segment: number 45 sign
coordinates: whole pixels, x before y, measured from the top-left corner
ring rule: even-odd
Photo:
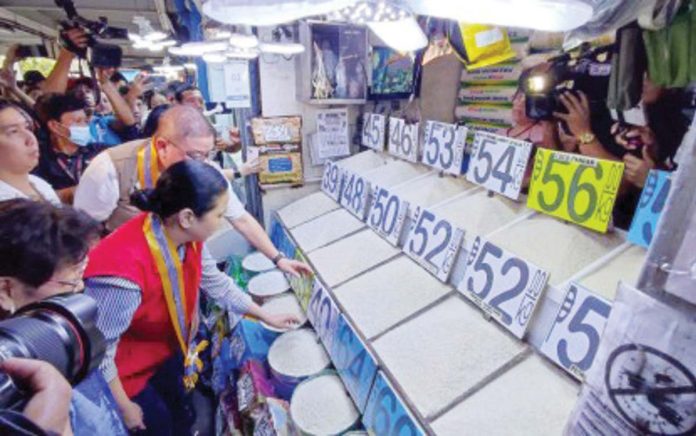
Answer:
[[[365,113],[363,117],[363,122],[362,137],[361,144],[367,147],[379,151],[383,151],[384,147],[385,137],[386,117],[382,115],[371,113]]]
[[[475,136],[471,155],[471,159],[467,173],[467,180],[510,198],[514,200],[518,199],[526,168],[530,155],[532,144],[528,142],[516,140],[484,132],[477,132]]]

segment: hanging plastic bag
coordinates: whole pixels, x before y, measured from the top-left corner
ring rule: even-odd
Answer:
[[[497,64],[515,58],[516,54],[511,45],[509,37],[506,30],[500,27],[480,24],[473,24],[459,23],[455,26],[450,26],[449,37],[450,43],[468,70],[470,70]]]

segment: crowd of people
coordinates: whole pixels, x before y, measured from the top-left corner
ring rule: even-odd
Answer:
[[[203,243],[226,220],[283,272],[298,276],[312,273],[306,264],[284,257],[233,191],[231,181],[258,171],[258,162],[249,162],[237,168],[222,169],[216,162],[222,153],[239,151],[239,131],[231,128],[229,139],[220,137],[204,113],[205,103],[198,87],[177,82],[162,89],[149,89],[145,73],[128,82],[117,70],[97,69],[95,77],[69,78],[70,66],[76,55],[64,47],[47,78],[35,71],[26,74],[21,84],[15,79],[11,49],[0,76],[3,97],[0,101],[0,304],[6,316],[33,302],[64,293],[83,292],[93,298],[99,310],[98,326],[105,339],[107,352],[100,366],[72,389],[69,422],[50,421],[28,407],[26,415],[49,431],[61,434],[188,434],[194,419],[187,389],[194,387],[197,355],[203,349],[195,341],[199,321],[199,290],[231,315],[230,326],[247,314],[277,328],[286,328],[298,320],[292,315],[268,313],[242,292],[233,279],[220,271]],[[5,363],[2,370],[30,381],[49,370],[18,359]],[[86,46],[84,32],[74,28],[65,34],[77,48]]]

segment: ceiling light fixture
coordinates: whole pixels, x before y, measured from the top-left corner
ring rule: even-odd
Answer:
[[[196,42],[189,42],[177,47],[169,47],[169,53],[179,56],[198,56],[209,53],[225,51],[228,47],[228,41],[198,41]]]
[[[303,18],[315,15],[324,15],[336,10],[352,5],[356,0],[205,0],[202,6],[203,13],[216,21],[231,24],[244,24],[256,26],[268,26],[291,22]]]
[[[403,20],[411,16],[410,12],[402,5],[393,1],[385,0],[363,0],[354,4],[329,14],[329,18],[336,21],[342,21],[360,24],[364,24],[376,22],[390,22]]]
[[[261,43],[259,48],[262,53],[274,54],[287,55],[293,55],[302,53],[306,50],[302,44],[294,43]]]
[[[229,42],[232,46],[240,48],[256,48],[259,44],[258,38],[254,35],[248,35],[239,33],[235,33],[230,35]]]

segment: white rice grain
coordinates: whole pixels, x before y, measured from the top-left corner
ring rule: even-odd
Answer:
[[[330,435],[339,434],[348,430],[355,424],[359,417],[359,413],[351,399],[339,377],[334,374],[325,374],[302,382],[296,389],[292,397],[290,407],[292,420],[301,431],[313,435]]]
[[[275,340],[269,350],[268,359],[270,367],[279,374],[290,377],[303,378],[314,375],[327,368],[330,363],[330,359],[324,348],[321,344],[317,335],[310,328],[303,328],[297,330],[284,333]]]

